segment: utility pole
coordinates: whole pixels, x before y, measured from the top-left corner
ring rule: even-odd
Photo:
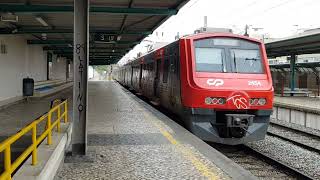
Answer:
[[[250,37],[249,36],[248,31],[249,27],[250,26],[246,24],[245,29],[245,31],[244,36]]]
[[[207,28],[207,16],[204,16],[204,28]]]

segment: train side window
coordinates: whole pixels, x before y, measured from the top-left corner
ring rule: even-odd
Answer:
[[[170,64],[169,59],[170,58],[166,57],[164,59],[163,74],[163,83],[167,83],[169,67]]]

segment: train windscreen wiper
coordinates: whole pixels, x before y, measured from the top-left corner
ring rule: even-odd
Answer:
[[[259,59],[255,58],[245,58],[245,60],[249,60],[256,61]]]
[[[235,68],[235,72],[239,72],[237,70],[236,57],[234,50],[233,53],[234,58],[233,59]]]

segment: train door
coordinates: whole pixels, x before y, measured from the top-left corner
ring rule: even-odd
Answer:
[[[123,71],[123,81],[125,85],[126,83],[126,68],[124,68]]]
[[[142,70],[143,66],[144,65],[140,64],[140,68],[139,79],[139,89],[143,88],[142,87],[142,72],[143,68]]]
[[[170,56],[170,80],[170,93],[169,98],[170,106],[173,108],[171,109],[177,113],[178,113],[182,111],[181,108],[182,108],[181,104],[180,89],[180,68],[179,70],[180,65],[179,50],[179,46],[177,42],[176,44],[171,47],[172,49]]]
[[[171,47],[170,54],[170,59],[169,64],[170,62],[169,69],[169,75],[170,81],[169,92],[170,90],[169,97],[169,101],[172,107],[173,106],[175,105],[175,94],[174,92],[176,87],[178,83],[176,82],[175,71],[175,67],[176,69],[175,65],[176,57],[174,56],[174,52],[173,48],[175,47]]]
[[[133,76],[134,70],[134,66],[131,66],[131,83],[130,81],[131,84],[129,85],[133,86],[133,78],[134,74]]]
[[[155,73],[154,84],[154,96],[158,98],[160,97],[159,85],[160,79],[160,69],[161,61],[162,60],[158,59],[156,61]]]

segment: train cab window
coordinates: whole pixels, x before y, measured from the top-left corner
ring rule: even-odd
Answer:
[[[254,50],[246,49],[230,49],[230,53],[234,66],[234,71],[237,73],[254,73],[256,74],[263,73],[263,69],[261,61],[260,51],[258,49]]]
[[[224,49],[207,47],[197,47],[195,48],[196,66],[196,71],[199,72],[224,72],[223,60],[224,54]]]

